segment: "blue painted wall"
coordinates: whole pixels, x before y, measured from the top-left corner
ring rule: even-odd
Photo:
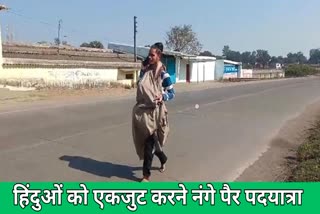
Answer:
[[[239,66],[237,65],[225,64],[224,67],[224,73],[238,73],[239,71]]]
[[[240,77],[240,73],[241,67],[240,65],[236,65],[225,63],[224,64],[224,60],[217,60],[216,62],[215,75],[216,73],[215,79],[218,80],[224,77],[224,74],[234,75],[238,77]]]
[[[167,69],[167,71],[170,75],[172,83],[176,84],[176,61],[175,57],[171,56],[163,56],[162,61],[165,65]]]
[[[164,55],[163,54],[162,61],[166,66],[167,68],[167,72],[170,74],[172,82],[175,84],[176,82],[176,61],[174,56]],[[134,49],[132,46],[128,45],[115,44],[109,43],[108,46],[109,49],[112,49],[124,52],[133,54],[134,53]],[[148,56],[149,52],[149,48],[143,47],[137,47],[137,54],[143,58],[149,57]]]

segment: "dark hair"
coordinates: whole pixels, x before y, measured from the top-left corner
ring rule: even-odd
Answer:
[[[156,49],[156,51],[161,57],[163,50],[163,44],[159,42],[157,43],[156,43],[150,47],[152,48],[150,49]]]
[[[162,53],[164,48],[162,43],[160,42],[158,42],[153,45],[153,46],[160,50]]]

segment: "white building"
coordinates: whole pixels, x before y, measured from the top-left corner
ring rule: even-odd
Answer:
[[[167,50],[164,50],[162,62],[166,65],[167,71],[170,75],[173,83],[193,82],[197,82],[210,81],[215,80],[215,65],[216,58],[212,57],[198,56],[186,54],[179,52]],[[112,49],[116,52],[134,54],[134,49],[132,45],[119,44],[113,43],[109,43],[108,48]],[[137,55],[142,58],[148,57],[149,47],[137,47]]]
[[[215,71],[216,59],[215,57],[197,56],[186,56],[177,60],[177,64],[181,66],[176,70],[178,71],[177,78],[177,82],[189,82],[187,83],[196,82],[200,82],[211,81],[215,80]]]
[[[242,63],[228,60],[223,60],[217,60],[216,63],[215,74],[215,78],[218,80],[223,79],[236,78],[240,78],[243,76],[242,71]]]

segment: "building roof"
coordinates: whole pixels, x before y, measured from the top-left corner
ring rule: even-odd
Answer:
[[[215,57],[203,56],[193,56],[189,57],[183,56],[185,57],[181,57],[184,59],[196,62],[203,62],[216,61],[216,58]]]
[[[134,52],[134,47],[133,45],[114,43],[109,43],[108,46],[109,49],[120,52],[133,54]],[[164,49],[163,53],[164,55],[180,57],[192,57],[197,55],[195,55],[185,54],[185,53]],[[150,47],[137,46],[137,54],[139,57],[146,58],[149,54]]]
[[[3,50],[4,66],[34,66],[39,67],[43,66],[56,67],[76,67],[107,68],[137,68],[141,67],[141,61],[134,62],[134,56],[131,54],[120,54],[115,53],[111,50],[105,49],[79,48],[67,47],[63,47],[59,48],[56,46],[28,45],[7,44],[3,44]]]
[[[220,59],[216,61],[222,61],[227,64],[238,65],[242,65],[242,62],[231,61],[231,60]]]
[[[44,59],[42,58],[51,59],[55,59],[59,56],[60,59],[68,60],[74,58],[82,58],[78,60],[96,61],[117,60],[117,58],[121,59],[125,59],[127,61],[134,61],[134,56],[131,54],[115,54],[112,50],[106,49],[84,48],[80,48],[64,46],[59,47],[55,46],[31,45],[9,44],[2,44],[3,54],[4,57],[13,58],[18,58],[22,56],[27,56],[31,58],[35,58]]]

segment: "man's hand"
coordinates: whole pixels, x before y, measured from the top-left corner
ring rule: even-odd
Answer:
[[[156,103],[156,104],[161,103],[162,103],[163,99],[163,96],[162,95],[158,95],[158,97],[157,95],[155,99]]]

